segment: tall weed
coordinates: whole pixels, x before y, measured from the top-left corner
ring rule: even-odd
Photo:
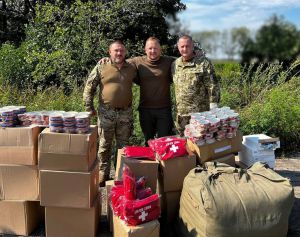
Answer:
[[[267,92],[262,99],[257,100],[241,111],[241,128],[244,134],[262,133],[274,136],[279,137],[285,150],[295,150],[300,149],[300,77],[294,77],[289,81]]]
[[[231,62],[230,64],[217,68],[217,72],[221,78],[220,85],[221,83],[221,105],[226,105],[239,110],[253,102],[255,100],[261,99],[266,92],[275,87],[285,82],[290,74],[290,70],[283,70],[282,64],[278,63],[254,65],[254,64],[247,67],[242,67],[238,65],[234,67]]]

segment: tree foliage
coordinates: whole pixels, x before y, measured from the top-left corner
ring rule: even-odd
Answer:
[[[63,86],[70,89],[71,84],[82,84],[88,73],[91,69],[101,57],[107,56],[108,45],[112,40],[119,39],[124,41],[129,52],[129,56],[134,55],[142,54],[144,42],[149,36],[155,36],[159,38],[167,53],[171,53],[173,48],[167,46],[174,44],[176,40],[175,37],[170,35],[168,25],[166,19],[167,16],[175,16],[176,12],[184,9],[185,5],[178,0],[159,1],[155,0],[146,1],[142,0],[85,1],[81,0],[64,1],[60,0],[37,1],[34,10],[35,17],[26,29],[26,38],[20,47],[24,48],[27,54],[23,59],[32,69],[25,78],[28,82],[33,83],[34,87],[46,87],[52,85]],[[11,83],[22,84],[15,81],[15,78],[11,78]],[[5,61],[5,54],[3,49],[0,52]]]
[[[191,34],[195,40],[200,42],[201,45],[210,56],[214,58],[218,55],[226,56],[226,58],[230,60],[239,58],[241,52],[244,47],[245,43],[250,37],[250,30],[245,27],[236,27],[238,28],[233,28],[229,30],[217,31],[219,30],[208,31],[204,31]]]
[[[277,60],[281,62],[285,62],[290,61],[294,59],[300,55],[300,33],[297,29],[295,25],[284,20],[284,18],[273,15],[267,23],[260,28],[257,33],[254,40],[249,38],[246,43],[244,49],[242,53],[242,62],[249,62],[254,59],[258,60],[260,62],[269,62]]]

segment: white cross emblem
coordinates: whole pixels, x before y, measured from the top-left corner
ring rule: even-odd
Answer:
[[[147,214],[144,210],[138,218],[142,220],[143,221],[145,221],[147,216],[148,216],[148,212]]]
[[[177,146],[175,146],[174,143],[170,149],[172,151],[175,153],[176,153],[176,151],[180,148]]]

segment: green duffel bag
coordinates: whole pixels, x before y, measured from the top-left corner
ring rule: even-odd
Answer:
[[[288,230],[288,220],[294,201],[294,191],[288,179],[281,176],[264,164],[258,162],[248,169],[235,168],[221,163],[207,162],[205,168],[196,168],[190,171],[184,181],[180,202],[179,218],[181,234],[184,236],[213,237],[285,237]]]

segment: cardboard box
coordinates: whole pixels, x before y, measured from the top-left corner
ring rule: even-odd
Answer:
[[[206,144],[202,146],[199,146],[194,143],[190,140],[189,139],[187,140],[188,148],[197,155],[198,161],[202,164],[207,161],[209,161],[226,156],[226,155],[239,152],[242,148],[242,135],[240,131],[238,131],[236,137],[232,138],[227,138],[221,141],[217,141],[211,144]]]
[[[271,137],[264,134],[253,134],[251,135],[243,136],[243,144],[248,145],[246,146],[252,147],[250,148],[256,152],[259,152],[267,150],[274,150],[278,148],[280,148],[280,141],[278,137],[274,138]]]
[[[101,213],[101,200],[99,195],[94,203],[93,207],[85,209],[77,208],[48,207],[45,208],[45,222],[46,236],[49,237],[95,237],[98,229],[99,217]]]
[[[32,201],[39,200],[39,182],[38,171],[37,166],[13,165],[0,165],[0,200],[23,200]]]
[[[121,219],[114,215],[113,217],[114,231],[114,237],[159,237],[160,229],[160,225],[158,221],[156,220],[149,222],[136,226],[127,226],[124,221],[120,220]]]
[[[173,222],[176,218],[178,216],[181,191],[172,191],[174,192],[169,192],[161,193],[161,215],[163,223],[169,224]]]
[[[42,209],[37,201],[33,202],[29,201],[0,201],[0,235],[2,234],[23,235],[27,236],[38,227],[42,220]]]
[[[106,212],[107,220],[109,224],[109,229],[111,233],[113,230],[113,214],[112,209],[110,203],[110,197],[109,199],[110,191],[111,189],[114,184],[114,180],[110,180],[105,182],[106,188]]]
[[[159,164],[158,161],[154,161],[143,159],[130,159],[125,157],[122,149],[118,149],[118,153],[115,178],[117,180],[122,180],[122,172],[124,164],[128,165],[129,167],[135,175],[137,177],[145,176],[146,178],[146,186],[149,186],[152,190],[153,193],[155,193],[157,189],[158,167]]]
[[[227,164],[233,167],[235,167],[235,155],[233,154],[229,154],[229,155],[213,160],[214,162],[218,162]]]
[[[268,164],[269,167],[273,169],[275,168],[275,155],[274,150],[258,150],[252,147],[245,144],[244,143],[242,149],[239,153],[239,161],[246,165],[247,167],[251,166],[256,162],[262,162]]]
[[[167,160],[159,161],[159,180],[162,184],[163,190],[164,192],[177,191],[181,191],[183,186],[183,181],[185,177],[189,172],[192,169],[196,167],[196,156],[193,154],[192,154],[182,157],[178,157]]]
[[[89,133],[85,134],[78,134],[56,133],[50,132],[49,128],[45,129],[39,136],[39,150],[38,154],[39,162],[39,170],[52,170],[71,171],[75,171],[84,172],[89,171],[91,167],[95,161],[97,154],[97,126],[91,126]]]
[[[98,191],[99,170],[99,166],[97,162],[94,165],[92,170],[88,172],[72,172],[62,171],[40,170],[40,194],[41,206],[54,207],[60,207],[83,208],[88,208],[92,207],[94,201],[97,195]]]
[[[31,127],[18,127],[6,128],[0,127],[0,164],[9,164],[30,165],[37,165],[38,136],[41,131],[41,127],[33,126]]]

